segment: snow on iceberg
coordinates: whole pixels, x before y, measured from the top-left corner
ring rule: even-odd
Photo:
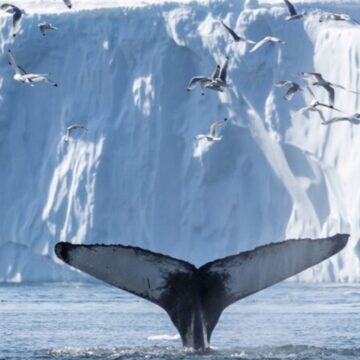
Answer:
[[[319,25],[316,13],[303,21],[285,22],[286,9],[281,3],[276,5],[254,1],[241,2],[233,0],[202,3],[162,3],[144,6],[69,10],[59,1],[62,10],[42,8],[22,20],[20,33],[15,40],[9,37],[10,18],[1,16],[0,110],[0,281],[55,281],[80,278],[79,274],[57,261],[52,248],[61,239],[77,243],[120,243],[140,246],[199,264],[270,242],[299,237],[320,237],[340,232],[351,232],[351,242],[341,254],[299,276],[302,281],[359,281],[360,195],[358,184],[360,176],[359,127],[345,123],[327,127],[322,125],[316,115],[300,116],[294,112],[311,99],[306,95],[297,95],[289,104],[282,99],[282,90],[272,85],[280,79],[296,79],[301,71],[321,71],[325,78],[355,90],[360,89],[360,27],[345,23],[327,22]],[[192,75],[211,74],[217,63],[222,63],[227,53],[230,57],[229,78],[232,88],[221,94],[209,91],[203,97],[198,91],[186,92],[186,86]],[[6,54],[10,47],[19,63],[28,71],[47,73],[60,84],[58,89],[41,84],[31,87],[13,81]],[[249,54],[250,44],[233,44],[219,22],[220,18],[250,39],[257,41],[269,34],[287,41],[285,46],[268,46]],[[212,122],[226,116],[231,120],[222,130],[223,141],[209,146],[196,147],[194,136],[207,130]],[[359,111],[360,96],[337,89],[336,106],[350,113]],[[360,17],[360,11],[356,5],[313,2],[301,7],[338,11]],[[63,138],[66,127],[73,122],[85,124],[90,131],[77,134],[66,145]],[[48,21],[60,29],[42,37],[36,25],[41,21]],[[315,90],[319,100],[326,101],[326,92]]]

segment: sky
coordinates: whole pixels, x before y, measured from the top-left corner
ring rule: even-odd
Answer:
[[[167,2],[171,2],[184,3],[184,4],[193,2],[194,0],[73,0],[73,10],[78,10],[100,8],[109,8],[119,6],[134,7]],[[62,0],[23,0],[21,1],[13,1],[14,4],[24,8],[29,13],[67,12],[65,11],[71,11],[64,4]],[[349,3],[360,4],[360,0],[293,0],[292,3],[299,5],[307,3],[334,3],[340,4]],[[264,4],[281,4],[283,0],[258,0],[259,3]],[[216,0],[195,0],[200,3],[215,2]],[[220,2],[225,0],[218,0]]]

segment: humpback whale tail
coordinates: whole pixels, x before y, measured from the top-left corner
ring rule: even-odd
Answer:
[[[258,247],[253,250],[210,262],[198,268],[187,262],[132,246],[112,245],[75,245],[65,242],[56,243],[55,254],[66,263],[112,285],[148,300],[162,307],[168,314],[180,334],[184,346],[200,350],[208,348],[212,332],[223,310],[231,304],[239,300],[277,283],[323,261],[343,249],[350,235],[338,234],[331,237],[313,240],[309,239],[289,240]]]

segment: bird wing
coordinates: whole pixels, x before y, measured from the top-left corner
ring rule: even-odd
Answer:
[[[56,86],[57,86],[57,83],[54,81],[50,79],[49,79],[46,75],[43,79],[44,82],[51,85]]]
[[[12,33],[14,37],[20,29],[20,21],[22,14],[21,9],[20,11],[19,9],[14,12],[13,16]]]
[[[236,34],[235,31],[234,31],[221,20],[221,23],[224,27],[226,29],[236,42],[243,40],[243,39]]]
[[[17,65],[14,57],[11,51],[12,50],[8,50],[9,62],[13,69],[15,73],[21,75],[25,75],[26,73],[26,71]]]
[[[211,83],[211,79],[206,78],[207,77],[199,76],[195,76],[197,77],[193,77],[190,81],[187,88],[188,91],[192,90],[196,87],[197,83],[204,81],[206,81],[206,79],[208,79]]]
[[[210,127],[210,135],[214,137],[216,136],[216,132],[217,128],[225,123],[225,120],[222,119],[222,120],[217,121],[213,123]]]
[[[26,74],[26,76],[25,77],[32,82],[36,82],[45,81],[43,80],[47,79],[47,74]]]
[[[69,136],[71,132],[76,129],[83,129],[87,131],[88,131],[88,127],[87,129],[84,125],[76,124],[72,124],[74,125],[70,125],[67,129],[69,132]]]
[[[332,87],[341,88],[339,89],[348,90],[343,86],[338,84],[330,83]]]
[[[211,77],[213,81],[214,80],[217,79],[219,77],[220,71],[220,65],[217,65],[216,68]]]
[[[342,121],[348,121],[352,120],[348,117],[335,117],[333,118],[332,118],[328,120],[322,122],[323,125],[327,125],[335,122]]]
[[[320,85],[328,92],[329,98],[329,102],[332,108],[334,105],[335,96],[335,92],[334,90],[330,84],[326,84],[328,85]]]
[[[303,114],[309,111],[316,112],[318,113],[324,123],[325,119],[323,113],[321,110],[315,107],[311,106],[306,106],[308,107],[304,107],[298,110],[297,113],[299,113]]]
[[[318,103],[317,106],[322,106],[330,109],[336,111],[343,113],[345,112],[341,110],[337,108],[336,108],[333,106],[323,103]]]
[[[255,51],[265,44],[266,43],[270,41],[269,38],[270,37],[266,37],[264,38],[255,44],[249,52],[251,53]]]
[[[5,4],[1,4],[0,7],[1,10],[6,11],[11,7],[11,5],[7,3],[3,3]]]
[[[306,79],[306,77],[310,76],[315,77],[316,80],[320,82],[325,81],[320,73],[310,72],[301,72],[302,76]]]
[[[322,122],[326,121],[325,120],[324,114],[323,113],[320,109],[312,107],[308,110],[315,112],[319,113],[318,114],[321,118]]]
[[[88,131],[88,128],[83,125],[78,124],[74,124],[69,126],[68,126],[66,130],[65,141],[65,142],[69,142],[72,131],[76,129],[82,129]]]
[[[248,43],[253,45],[257,43],[256,42],[248,39],[244,38],[244,42],[245,41]]]
[[[289,85],[293,84],[292,83],[291,81],[285,80],[281,80],[275,83],[276,88],[277,87],[283,87]]]
[[[30,82],[33,83],[41,82],[42,81],[48,84],[55,86],[57,86],[56,82],[53,81],[48,78],[48,74],[27,74],[23,76]]]
[[[317,81],[322,82],[320,81],[325,81],[322,75],[323,74],[317,73],[310,73],[311,75],[315,77]]]
[[[291,2],[287,0],[284,0],[285,3],[291,16],[296,16],[297,14],[296,10],[293,4],[289,3]]]
[[[66,130],[64,140],[66,143],[69,142],[70,138],[70,131],[69,126]]]
[[[295,83],[292,83],[292,84],[286,93],[285,92],[284,98],[285,100],[290,101],[293,97],[296,92],[301,89],[300,88],[299,85]]]
[[[227,56],[226,59],[224,63],[221,67],[220,70],[219,77],[225,84],[226,82],[227,71],[229,60],[229,59]]]
[[[273,42],[281,43],[285,43],[284,41],[279,38],[273,36],[269,36],[268,39],[268,41]]]
[[[71,0],[63,0],[66,6],[70,9],[72,8],[72,5]]]
[[[12,14],[18,10],[20,11],[20,10],[17,6],[7,3],[5,3],[0,6],[1,11],[2,10],[4,10],[4,11]]]

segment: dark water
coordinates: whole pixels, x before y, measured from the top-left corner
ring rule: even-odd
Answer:
[[[237,303],[227,309],[223,314],[212,336],[212,351],[204,355],[182,349],[177,334],[168,317],[159,307],[111,287],[99,284],[45,284],[41,285],[0,286],[0,359],[198,359],[292,359],[297,360],[316,359],[337,360],[360,359],[360,286],[286,284],[271,288]]]

